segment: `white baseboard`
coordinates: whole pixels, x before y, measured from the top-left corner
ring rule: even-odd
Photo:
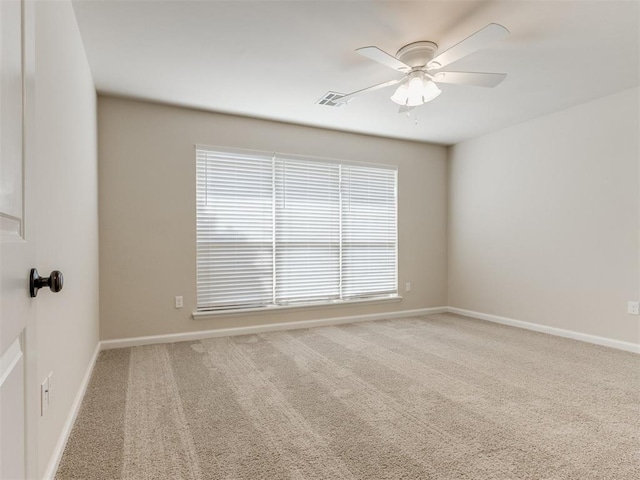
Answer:
[[[99,353],[101,349],[101,342],[98,342],[81,382],[80,386],[72,404],[71,408],[63,427],[57,443],[50,459],[44,475],[44,480],[53,480],[56,473],[70,434],[77,416],[88,385]]]
[[[567,330],[549,326],[532,323],[494,315],[452,307],[448,307],[447,312],[501,324],[525,329],[576,340],[635,353],[640,353],[640,344],[633,343]]]
[[[197,340],[208,338],[249,334],[324,326],[387,319],[415,316],[447,312],[447,307],[436,307],[411,310],[331,318],[322,319],[248,326],[171,334],[126,338],[110,340],[102,340],[101,349],[110,349],[155,344]]]

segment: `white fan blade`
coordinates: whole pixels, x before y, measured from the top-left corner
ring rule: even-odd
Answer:
[[[403,72],[407,72],[411,70],[411,67],[405,64],[393,56],[374,46],[369,46],[367,47],[363,47],[356,50],[357,53],[381,64],[398,71]]]
[[[439,83],[488,87],[494,87],[500,84],[505,79],[507,75],[502,73],[487,73],[465,72],[438,72],[433,77],[434,82]]]
[[[354,97],[363,93],[367,93],[373,91],[395,85],[405,80],[405,77],[399,79],[393,80],[362,89],[345,95],[339,98],[331,100],[338,104],[346,103],[353,99]]]
[[[430,69],[438,69],[443,67],[476,51],[481,49],[498,40],[506,36],[509,32],[506,28],[499,24],[491,23],[434,58],[426,65]]]

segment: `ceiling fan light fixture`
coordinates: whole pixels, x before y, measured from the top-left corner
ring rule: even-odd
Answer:
[[[435,83],[430,80],[426,80],[422,75],[416,75],[411,77],[409,81],[401,84],[391,98],[391,100],[400,105],[414,107],[419,106],[436,98],[441,92]]]
[[[410,79],[408,83],[407,100],[406,105],[411,106],[420,106],[423,102],[422,96],[424,88],[424,81],[421,74],[414,74]]]
[[[408,97],[408,87],[406,82],[400,85],[396,90],[392,96],[390,97],[393,102],[400,105],[406,105]]]
[[[413,74],[410,78],[408,85],[409,95],[419,93],[422,89],[424,85],[424,81],[422,75],[418,74]]]
[[[405,105],[413,107],[422,105],[424,103],[422,95],[419,93],[409,94],[407,101]]]
[[[428,81],[424,83],[422,94],[424,103],[428,102],[434,99],[440,95],[441,91],[433,81]]]

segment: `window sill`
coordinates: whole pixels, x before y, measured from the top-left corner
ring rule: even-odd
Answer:
[[[284,310],[309,309],[319,309],[346,306],[351,306],[367,304],[373,304],[399,302],[403,300],[403,296],[395,295],[391,296],[376,297],[364,299],[335,301],[331,302],[296,304],[292,305],[269,306],[261,307],[223,310],[205,311],[196,311],[192,313],[192,318],[197,320],[202,319],[221,316],[234,316],[250,314],[264,314],[273,313]]]

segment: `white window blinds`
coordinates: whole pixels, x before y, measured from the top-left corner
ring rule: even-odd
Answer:
[[[396,292],[397,287],[396,274],[396,170],[344,165],[342,172],[342,298],[354,298],[381,295],[391,292]]]
[[[273,236],[272,205],[273,189],[272,158],[255,155],[250,156],[197,150],[197,308],[219,307],[236,308],[266,305],[272,302],[273,282]]]
[[[297,158],[274,154],[212,149],[198,147],[196,151],[197,178],[197,303],[199,311],[311,303],[320,303],[397,294],[397,197],[395,168],[346,164]]]
[[[304,301],[332,300],[340,298],[340,228],[339,165],[333,164],[275,158],[275,239],[276,277],[275,303],[280,304]]]

